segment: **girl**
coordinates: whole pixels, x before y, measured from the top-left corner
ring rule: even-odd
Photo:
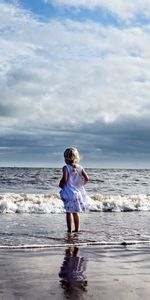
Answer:
[[[88,176],[83,168],[78,164],[80,160],[80,157],[77,149],[73,147],[69,148],[67,148],[64,153],[64,159],[66,164],[63,168],[63,174],[59,184],[60,189],[61,187],[60,196],[64,203],[64,207],[66,211],[66,219],[68,231],[70,234],[72,231],[72,214],[73,216],[74,224],[75,228],[75,232],[78,232],[80,223],[79,216],[78,212],[84,211],[86,207],[87,203],[86,202],[86,198],[87,196],[83,185],[87,183],[89,179]]]

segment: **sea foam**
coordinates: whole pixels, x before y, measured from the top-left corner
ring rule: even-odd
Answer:
[[[58,194],[52,194],[54,195],[46,194],[33,194],[19,193],[21,194],[13,193],[7,193],[3,194],[0,194],[0,213],[29,213],[40,214],[63,213],[64,211],[63,203]],[[118,195],[106,195],[97,194],[89,196],[87,200],[88,202],[88,211],[92,212],[116,212],[137,211],[150,211],[150,195],[130,195],[126,196]]]

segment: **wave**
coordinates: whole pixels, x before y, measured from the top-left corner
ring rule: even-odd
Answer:
[[[57,248],[72,247],[78,246],[77,247],[97,246],[121,246],[140,245],[149,245],[150,243],[150,241],[136,240],[125,240],[121,242],[108,242],[102,241],[84,242],[75,243],[53,244],[34,244],[28,245],[30,244],[20,245],[0,245],[0,249],[7,249],[11,250],[12,249],[16,250],[25,249],[44,249]]]
[[[22,193],[18,194],[14,193],[7,193],[3,194],[0,194],[0,213],[19,213],[40,214],[63,213],[64,211],[63,203],[60,198],[58,194],[30,194]],[[129,195],[125,196],[119,195],[106,195],[97,194],[89,196],[87,200],[88,204],[88,212],[116,212],[137,211],[150,211],[150,195]]]

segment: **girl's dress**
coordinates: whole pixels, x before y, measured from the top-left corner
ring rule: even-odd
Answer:
[[[87,206],[87,195],[83,185],[83,179],[82,172],[83,168],[79,165],[78,166],[78,170],[75,172],[73,172],[73,168],[71,165],[67,164],[66,166],[69,174],[68,180],[64,187],[61,189],[60,194],[61,198],[64,203],[64,207],[66,211],[67,212],[72,212],[70,213],[79,212],[85,211],[85,210]]]

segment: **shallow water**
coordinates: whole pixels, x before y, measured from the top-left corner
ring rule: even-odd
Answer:
[[[98,213],[84,213],[80,215],[81,223],[80,228],[81,230],[79,234],[73,233],[70,237],[70,243],[75,243],[100,242],[104,241],[108,243],[110,242],[119,243],[123,242],[125,240],[150,241],[150,226],[149,219],[150,215],[149,212],[137,212],[115,213],[107,213],[102,212]],[[68,236],[66,229],[65,214],[30,215],[26,214],[22,215],[16,214],[12,215],[6,214],[8,215],[1,215],[0,222],[0,234],[1,246],[5,245],[9,246],[14,245],[55,245],[68,243]]]

